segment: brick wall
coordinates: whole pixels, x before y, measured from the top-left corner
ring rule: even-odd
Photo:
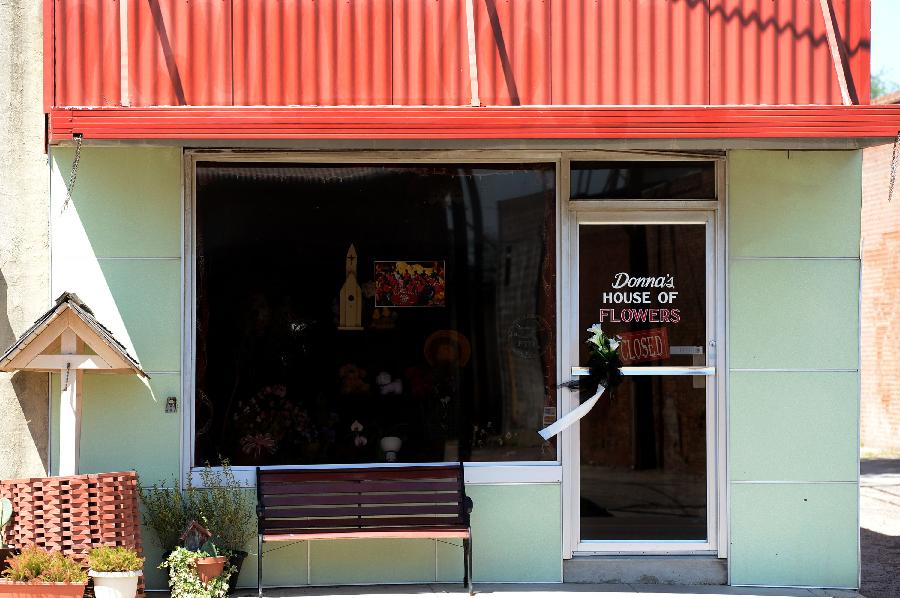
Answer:
[[[892,145],[883,145],[864,150],[863,163],[862,240],[862,262],[861,399],[861,443],[863,447],[900,449],[900,315],[897,311],[900,306],[900,180],[897,185],[892,203],[887,201]]]

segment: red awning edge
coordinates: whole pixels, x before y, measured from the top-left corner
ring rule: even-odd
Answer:
[[[811,106],[627,106],[565,107],[249,107],[53,108],[50,112],[50,143],[61,143],[80,133],[87,140],[256,140],[453,139],[669,139],[875,138],[894,139],[900,129],[900,105]]]

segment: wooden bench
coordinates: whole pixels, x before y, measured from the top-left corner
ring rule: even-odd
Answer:
[[[263,542],[300,541],[373,538],[461,538],[463,544],[464,584],[472,595],[472,538],[470,520],[472,501],[465,494],[463,464],[326,469],[257,469],[258,563],[258,592],[262,598]]]

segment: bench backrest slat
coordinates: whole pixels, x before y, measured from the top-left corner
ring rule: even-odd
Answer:
[[[378,493],[308,494],[271,494],[266,497],[266,505],[270,507],[281,506],[312,506],[323,505],[392,504],[403,503],[456,504],[458,500],[458,492],[398,492]]]
[[[468,527],[469,521],[464,491],[463,468],[461,464],[379,468],[272,470],[257,469],[257,486],[260,534],[270,530],[282,533],[290,532],[401,527]]]
[[[427,517],[385,517],[383,518],[336,518],[328,520],[323,519],[309,520],[298,519],[288,520],[266,520],[266,529],[282,532],[286,530],[298,530],[313,529],[318,530],[336,528],[353,528],[358,529],[396,527],[459,527],[459,523],[452,523],[449,518]]]
[[[457,504],[437,505],[421,505],[390,504],[386,505],[333,506],[323,506],[301,508],[279,507],[266,507],[262,515],[267,519],[304,518],[325,518],[343,516],[361,517],[391,515],[458,515],[458,508]]]
[[[356,493],[409,492],[432,491],[457,492],[458,482],[447,480],[402,481],[388,480],[379,480],[375,481],[340,481],[332,482],[322,481],[287,483],[275,483],[263,482],[260,489],[264,495],[294,494],[300,495],[319,494]]]

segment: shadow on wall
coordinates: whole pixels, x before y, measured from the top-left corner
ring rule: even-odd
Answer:
[[[44,474],[48,469],[48,444],[49,408],[47,399],[48,393],[48,374],[36,372],[17,372],[11,375],[0,374],[4,377],[9,376],[13,392],[19,404],[22,419],[16,422],[16,418],[7,413],[3,418],[7,427],[1,431],[8,438],[22,438],[21,434],[16,433],[15,427],[26,424],[33,444],[40,458]],[[4,274],[0,270],[0,352],[4,351],[15,342],[16,337],[8,317],[8,287]],[[0,458],[11,458],[12,463],[0,463],[2,470],[17,472],[18,475],[35,475],[42,472],[24,471],[28,467],[23,449],[14,446],[7,448],[12,452],[0,454]],[[13,398],[0,396],[0,405]]]

